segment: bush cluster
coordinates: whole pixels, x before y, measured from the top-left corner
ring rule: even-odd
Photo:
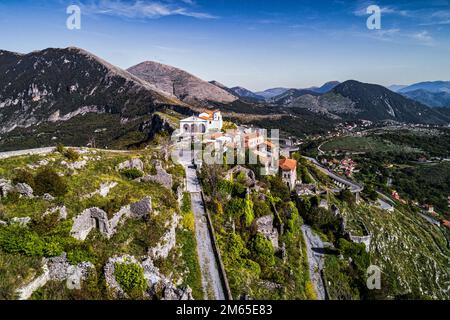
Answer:
[[[46,193],[52,194],[54,196],[61,196],[67,193],[68,187],[66,182],[63,177],[60,177],[55,170],[49,167],[46,167],[37,172],[35,176],[30,172],[26,170],[20,169],[15,172],[15,176],[13,178],[13,183],[25,183],[32,187],[36,195],[42,195]]]
[[[148,285],[146,280],[144,277],[144,272],[143,268],[138,265],[130,263],[116,263],[115,266],[114,276],[121,287],[130,297],[138,297],[142,296],[142,293],[147,289]]]
[[[127,178],[131,180],[133,180],[139,178],[143,176],[143,172],[136,168],[128,168],[130,169],[125,169],[121,170],[121,174]]]

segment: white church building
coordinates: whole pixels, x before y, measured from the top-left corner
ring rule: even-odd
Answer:
[[[218,109],[213,111],[207,111],[196,116],[195,115],[180,121],[180,131],[181,135],[191,135],[208,133],[221,131],[223,125],[223,121],[221,113]]]

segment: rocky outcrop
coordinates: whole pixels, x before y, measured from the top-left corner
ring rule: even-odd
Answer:
[[[75,170],[80,170],[84,168],[87,164],[88,162],[85,160],[80,160],[82,161],[70,162],[62,161],[61,164],[62,165],[66,166],[68,169]]]
[[[101,233],[109,237],[110,233],[109,223],[108,218],[106,212],[98,208],[95,207],[84,210],[81,214],[74,218],[74,222],[71,231],[71,235],[75,238],[79,240],[85,240],[87,236],[88,236],[92,229],[98,228]]]
[[[193,300],[192,291],[189,287],[185,288],[177,288],[172,281],[161,273],[157,267],[155,267],[152,258],[147,258],[140,263],[135,257],[128,255],[117,257],[113,257],[109,259],[104,268],[104,274],[107,287],[115,298],[124,299],[129,298],[126,292],[121,287],[114,275],[116,264],[134,264],[143,268],[144,272],[144,278],[147,280],[148,290],[144,293],[144,297],[151,298],[158,294],[162,300]]]
[[[54,198],[51,194],[48,193],[45,193],[42,197],[44,200],[49,201],[50,201],[50,202],[55,200],[55,196]]]
[[[181,217],[175,214],[174,213],[172,220],[169,224],[169,229],[163,236],[159,243],[154,247],[149,249],[148,256],[154,259],[166,259],[168,256],[170,251],[175,247],[176,243],[176,229],[178,226]]]
[[[141,182],[153,182],[158,183],[165,187],[169,189],[171,189],[173,185],[173,179],[171,174],[167,173],[165,169],[162,166],[161,162],[159,161],[155,161],[154,164],[156,171],[156,175],[150,175],[143,177],[139,179]]]
[[[273,247],[276,252],[279,248],[279,236],[278,231],[277,229],[273,227],[273,217],[272,215],[268,215],[258,218],[255,222],[257,230],[257,231],[265,236],[265,238],[271,241]]]
[[[137,202],[123,207],[109,220],[106,212],[96,207],[87,209],[74,218],[74,223],[71,230],[71,235],[78,240],[85,240],[93,228],[96,228],[109,239],[113,235],[114,235],[119,224],[126,218],[144,218],[152,212],[152,203],[150,197],[147,197]]]
[[[84,196],[83,198],[90,198],[98,194],[99,195],[103,197],[105,197],[110,193],[111,189],[112,189],[118,185],[118,183],[114,181],[110,182],[106,182],[101,184],[98,190],[95,191]]]
[[[0,179],[0,198],[3,197],[5,197],[14,190],[14,188],[10,180]]]
[[[57,211],[59,214],[59,220],[63,220],[67,219],[68,211],[67,213],[67,208],[64,206],[59,206],[48,210],[42,215],[45,216],[56,213]]]
[[[153,260],[150,258],[146,258],[142,263],[144,270],[144,276],[147,280],[149,287],[149,292],[151,296],[156,295],[159,291],[162,300],[193,300],[191,288],[177,288],[170,279],[165,276],[160,272],[158,268],[154,266]]]
[[[118,165],[116,169],[119,171],[127,169],[137,169],[143,172],[144,170],[144,164],[141,159],[135,158],[123,162]]]
[[[33,198],[33,189],[28,184],[24,183],[18,183],[15,187],[15,191],[19,193],[19,194],[28,198]]]
[[[130,205],[130,216],[134,218],[145,218],[152,210],[152,201],[150,197],[146,197],[141,200],[142,201],[136,202]]]
[[[115,277],[115,264],[134,264],[138,265],[142,267],[139,261],[137,261],[135,257],[129,255],[125,255],[120,257],[114,257],[110,258],[104,267],[104,275],[107,287],[111,292],[115,298],[123,299],[124,298],[128,298],[128,296],[124,290],[123,290],[118,282]]]
[[[243,173],[245,177],[245,182],[246,186],[251,187],[255,186],[256,182],[256,178],[255,173],[251,170],[246,168],[239,165],[238,165],[227,171],[225,179],[230,180],[240,174]]]
[[[66,280],[66,285],[69,290],[77,289],[81,289],[82,281],[86,279],[90,271],[95,269],[93,264],[89,262],[82,262],[75,266],[70,264],[67,260],[65,252],[60,256],[43,260],[43,274],[36,278],[31,282],[17,291],[19,300],[25,300],[30,298],[34,291],[44,286],[49,281],[62,281]]]
[[[30,223],[32,219],[29,217],[15,217],[11,219],[10,224],[16,224],[22,226],[26,226]]]

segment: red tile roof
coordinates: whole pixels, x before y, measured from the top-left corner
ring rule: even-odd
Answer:
[[[450,228],[450,221],[446,220],[442,220],[442,224],[447,227]]]
[[[284,171],[291,171],[296,170],[297,166],[297,161],[293,159],[281,159],[279,162],[279,164],[280,168]]]

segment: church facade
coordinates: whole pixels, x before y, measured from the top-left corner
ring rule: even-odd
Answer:
[[[202,134],[221,131],[223,126],[223,119],[220,110],[215,110],[213,111],[207,111],[196,116],[195,115],[187,118],[180,121],[180,133],[183,135],[191,135]]]

